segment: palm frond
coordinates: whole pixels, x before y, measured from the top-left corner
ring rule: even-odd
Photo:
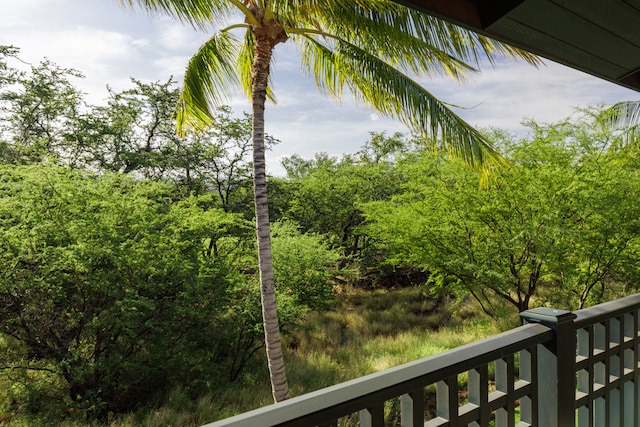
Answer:
[[[477,72],[477,69],[452,55],[418,39],[412,35],[398,30],[397,28],[391,27],[384,29],[388,37],[373,37],[366,31],[361,32],[357,31],[352,34],[342,35],[336,35],[333,26],[326,25],[323,31],[299,28],[289,29],[289,34],[315,34],[322,35],[328,38],[338,37],[360,47],[371,54],[383,59],[391,65],[407,72],[431,76],[436,75],[445,75],[450,76],[457,80],[463,80],[469,72]],[[370,21],[363,25],[373,25]]]
[[[190,60],[186,68],[183,86],[176,113],[177,127],[180,133],[189,128],[196,130],[202,130],[211,124],[213,119],[212,107],[221,107],[228,99],[228,94],[239,86],[237,64],[241,43],[235,36],[228,32],[223,31],[217,33],[204,44]]]
[[[255,41],[252,31],[245,31],[244,42],[240,48],[237,65],[241,87],[244,93],[251,99],[252,95],[252,66],[254,59],[254,45]]]
[[[174,0],[118,0],[121,5],[132,8],[136,3],[147,12],[156,13],[164,13],[183,22],[188,23],[197,28],[203,28],[212,23],[229,17],[237,8],[232,1],[224,0],[182,0],[178,1]]]
[[[440,145],[454,156],[462,159],[471,167],[482,170],[505,162],[483,136],[424,88],[405,74],[373,55],[343,40],[338,40],[334,46],[328,46],[319,42],[312,37],[299,37],[295,39],[301,47],[304,65],[314,78],[319,88],[336,97],[340,97],[346,86],[358,100],[371,106],[384,115],[396,117],[413,129],[426,135],[434,146]]]
[[[327,33],[354,44],[404,71],[419,73],[449,75],[457,79],[464,79],[468,72],[475,71],[483,57],[491,63],[502,57],[514,59],[519,58],[536,65],[542,63],[536,56],[480,35],[455,25],[388,0],[326,1],[328,0],[294,1],[275,0],[273,4],[287,21],[295,22],[292,26],[299,32],[306,29]]]
[[[252,97],[252,66],[254,58],[254,34],[250,31],[246,31],[245,36],[244,43],[242,43],[238,57],[237,69],[239,70],[239,77],[241,86],[243,91],[250,100]],[[277,101],[275,96],[271,88],[271,84],[267,88],[267,99],[275,104]],[[271,83],[271,76],[269,76],[269,80]]]
[[[640,101],[628,101],[616,103],[607,110],[611,113],[610,120],[612,125],[619,128],[625,128],[640,125]]]
[[[624,138],[626,143],[630,143],[640,138],[640,100],[638,101],[628,101],[616,103],[605,111],[608,117],[608,121],[611,127],[615,129],[622,129],[625,133]]]
[[[486,58],[493,64],[498,58],[522,59],[533,65],[538,65],[542,63],[537,56],[528,52],[476,33],[451,23],[413,9],[401,7],[396,13],[403,17],[399,21],[410,21],[417,37],[435,45],[468,63],[479,64],[481,59]]]

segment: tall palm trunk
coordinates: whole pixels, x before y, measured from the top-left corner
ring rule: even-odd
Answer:
[[[269,0],[216,1],[206,0],[119,0],[130,7],[136,2],[149,12],[163,11],[174,17],[207,29],[221,18],[225,21],[236,7],[242,14],[245,22],[233,24],[219,31],[202,46],[188,63],[176,121],[180,132],[189,128],[204,130],[212,124],[211,107],[221,104],[224,98],[219,95],[234,87],[228,83],[239,83],[244,90],[249,89],[253,102],[254,193],[261,293],[265,338],[273,395],[276,402],[288,398],[288,388],[284,366],[277,313],[271,251],[267,198],[264,146],[264,113],[272,53],[275,46],[288,40],[287,31],[293,36],[304,54],[304,65],[322,90],[339,98],[344,87],[350,89],[358,100],[370,105],[385,115],[395,116],[416,130],[429,134],[429,141],[443,141],[453,154],[462,158],[471,166],[488,171],[504,163],[483,137],[401,70],[432,75],[439,71],[459,77],[470,71],[481,55],[491,59],[502,53],[512,57],[520,56],[532,63],[538,62],[532,55],[496,43],[449,24],[441,23],[393,2],[380,1],[362,2],[315,1],[311,2],[273,2]],[[247,88],[245,69],[251,59],[251,86]],[[243,40],[233,34],[242,28],[249,32]],[[253,58],[245,50],[253,45]]]
[[[270,62],[274,46],[278,41],[268,34],[260,32],[256,36],[252,69],[252,104],[253,124],[252,129],[253,153],[254,195],[257,235],[262,311],[266,350],[273,396],[275,403],[289,398],[288,384],[285,370],[276,304],[276,300],[271,248],[266,175],[264,133],[264,115]]]

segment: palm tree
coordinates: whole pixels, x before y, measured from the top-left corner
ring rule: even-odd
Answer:
[[[481,135],[413,79],[411,75],[445,74],[462,80],[467,73],[475,71],[481,58],[520,57],[531,63],[538,62],[534,56],[387,0],[119,0],[124,5],[140,4],[147,12],[163,12],[201,29],[207,30],[239,17],[238,22],[217,30],[199,49],[188,63],[176,116],[178,131],[201,130],[211,125],[214,108],[224,103],[226,96],[239,86],[252,101],[254,188],[260,279],[266,348],[274,400],[278,402],[289,397],[280,340],[271,255],[264,148],[264,112],[267,99],[274,100],[270,85],[270,70],[274,47],[287,42],[295,42],[301,54],[303,68],[323,91],[339,99],[347,89],[358,100],[373,107],[383,114],[396,117],[411,127],[422,132],[434,146],[438,145],[475,167],[499,164],[502,160]]]
[[[608,117],[610,125],[615,129],[625,129],[624,140],[627,144],[635,140],[638,135],[640,135],[640,100],[638,101],[630,101],[620,102],[613,105],[606,110],[605,113]]]

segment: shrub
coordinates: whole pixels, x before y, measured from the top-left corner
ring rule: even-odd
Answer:
[[[205,380],[215,382],[234,350],[227,340],[225,314],[233,311],[239,295],[232,287],[228,265],[206,250],[205,242],[217,237],[233,223],[236,229],[248,228],[242,220],[218,210],[204,211],[194,198],[175,203],[169,187],[154,182],[137,182],[130,178],[113,175],[94,177],[86,173],[43,166],[0,168],[0,267],[4,273],[0,278],[0,332],[13,339],[22,350],[4,354],[5,372],[22,372],[22,379],[35,390],[35,381],[48,381],[45,388],[39,382],[37,390],[58,396],[61,390],[66,396],[65,405],[90,417],[131,409],[171,386]]]

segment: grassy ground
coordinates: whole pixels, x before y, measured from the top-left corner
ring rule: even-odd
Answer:
[[[434,300],[421,288],[412,288],[343,291],[337,296],[335,310],[324,313],[313,313],[308,315],[303,326],[285,338],[285,355],[287,362],[287,372],[292,395],[298,395],[427,356],[488,336],[512,324],[497,325],[490,319],[479,315],[477,306],[470,302]],[[133,426],[153,427],[158,426],[197,426],[272,403],[265,365],[261,360],[247,369],[241,379],[225,388],[193,400],[184,392],[176,389],[161,407],[115,418],[109,422],[92,426],[126,427]],[[0,396],[0,427],[52,425],[45,420],[16,418],[2,412],[2,400]],[[88,426],[84,424],[68,422],[63,427]]]

